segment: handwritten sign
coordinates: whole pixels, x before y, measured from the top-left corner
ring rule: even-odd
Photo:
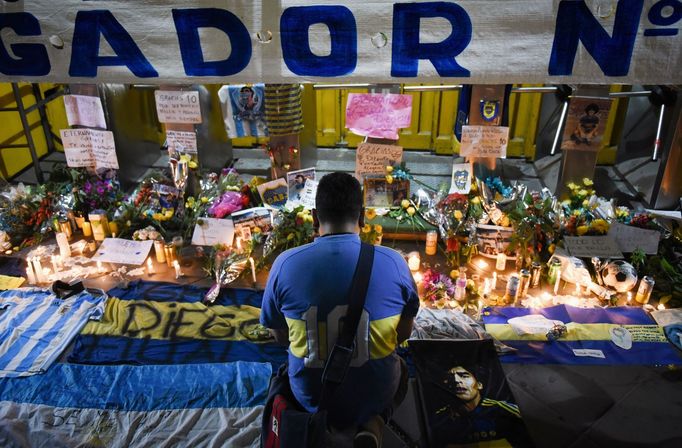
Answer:
[[[304,187],[298,196],[297,200],[289,200],[287,203],[287,208],[294,208],[301,205],[306,209],[310,210],[315,208],[315,201],[318,183],[317,181],[310,179],[306,179]]]
[[[398,136],[397,129],[409,127],[411,123],[412,105],[412,96],[397,94],[365,94],[349,93],[346,109],[346,126],[353,132],[359,135],[377,138],[383,138],[397,140]]]
[[[462,138],[460,150],[460,156],[467,157],[498,157],[502,158],[506,157],[507,146],[508,142],[509,128],[500,126],[462,126]]]
[[[213,246],[219,244],[224,244],[228,246],[232,245],[235,229],[232,219],[200,218],[195,226],[192,239],[192,244],[199,246]]]
[[[201,109],[200,110],[199,92],[195,91],[165,91],[155,90],[156,108],[159,121],[163,123],[182,123],[197,124],[202,122]]]
[[[565,244],[571,256],[588,258],[592,257],[609,258],[624,258],[616,242],[610,235],[604,236],[568,236],[564,237]]]
[[[76,125],[106,129],[107,128],[103,109],[100,97],[79,95],[65,95],[63,98],[66,111],[67,119],[69,126],[74,126]]]
[[[197,141],[195,132],[189,132],[181,131],[167,130],[166,134],[167,138],[168,149],[172,151],[187,153],[197,153]]]
[[[609,230],[609,236],[613,237],[623,252],[632,252],[637,249],[641,249],[647,254],[657,254],[660,237],[660,231],[644,229],[625,225],[618,223],[613,223]]]
[[[368,143],[362,143],[358,145],[356,152],[356,165],[355,176],[360,180],[364,174],[384,174],[386,166],[401,162],[403,154],[403,148],[399,146]]]
[[[152,240],[141,241],[137,241],[115,238],[105,238],[97,252],[92,258],[93,261],[98,261],[117,264],[142,265],[147,257],[153,244]]]
[[[70,129],[60,131],[66,159],[68,167],[89,167],[113,169],[118,169],[119,167],[116,155],[113,133],[109,131],[101,131],[90,129]]]

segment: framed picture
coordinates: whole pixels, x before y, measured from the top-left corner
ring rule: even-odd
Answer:
[[[496,226],[492,225],[485,225],[477,224],[477,235],[479,255],[489,258],[496,258],[499,253],[506,251],[510,243],[513,232],[513,228],[509,227]],[[508,254],[508,257],[513,257],[513,254]]]
[[[302,200],[302,195],[305,190],[306,179],[309,179],[315,182],[315,168],[301,169],[303,170],[292,171],[287,173],[288,195],[289,202],[298,203]]]
[[[430,447],[476,446],[480,443],[492,446],[496,442],[501,446],[515,446],[522,447],[533,446],[521,416],[520,410],[507,382],[496,353],[492,340],[410,340],[409,345],[417,372],[418,390]]]
[[[402,200],[410,198],[410,184],[408,180],[395,180],[390,185],[382,175],[381,177],[366,177],[364,181],[364,203],[365,207],[399,207]]]

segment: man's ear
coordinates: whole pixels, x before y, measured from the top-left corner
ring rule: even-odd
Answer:
[[[316,231],[319,230],[320,224],[318,216],[316,209],[312,209],[313,225],[313,227]]]
[[[364,227],[365,223],[365,209],[363,206],[361,209],[359,218],[358,222],[359,226],[361,229]]]
[[[480,390],[484,389],[483,388],[483,384],[482,383],[477,381],[477,385],[476,387]]]

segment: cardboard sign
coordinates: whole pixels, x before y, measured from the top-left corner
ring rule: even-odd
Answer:
[[[100,97],[79,95],[65,95],[63,98],[66,111],[67,119],[69,126],[76,126],[76,125],[106,129],[107,128],[103,109]]]
[[[180,123],[197,124],[202,122],[201,109],[200,110],[199,92],[195,91],[162,91],[155,91],[156,106],[158,118],[161,123]]]
[[[399,146],[368,143],[362,143],[358,145],[356,152],[356,165],[355,174],[356,178],[361,179],[366,174],[383,174],[387,165],[393,165],[402,161],[403,152],[403,148]]]
[[[589,258],[593,257],[608,258],[623,258],[623,255],[614,239],[608,235],[603,236],[564,236],[565,245],[571,256],[581,258]]]
[[[400,128],[407,128],[411,125],[412,103],[412,96],[399,94],[367,94],[349,93],[346,109],[346,125],[353,133],[367,137],[382,138],[395,140],[399,138],[397,131]]]
[[[505,158],[508,142],[509,128],[501,126],[462,126],[462,139],[460,149],[460,156],[467,157],[494,157]]]
[[[224,244],[231,247],[233,241],[235,230],[232,219],[199,218],[195,226],[192,239],[192,244],[199,246],[213,246],[219,244]]]
[[[469,163],[465,163],[461,164],[453,164],[450,189],[449,194],[457,193],[462,194],[469,194],[471,187],[473,174],[472,171],[472,165]]]
[[[257,186],[257,189],[265,205],[275,208],[281,208],[286,204],[288,196],[288,186],[287,182],[284,178],[280,178]]]
[[[167,130],[166,135],[168,148],[169,150],[183,153],[197,153],[197,141],[195,132],[189,132],[181,131]]]
[[[608,235],[614,238],[621,250],[628,253],[632,252],[637,249],[641,249],[647,254],[657,254],[661,233],[655,230],[643,229],[614,222],[610,227]]]
[[[117,159],[113,133],[109,131],[100,131],[89,129],[72,129],[60,131],[67,163],[68,167],[90,167],[112,169],[118,169],[119,167]]]
[[[153,244],[152,240],[141,241],[137,241],[115,238],[105,238],[97,252],[92,258],[93,261],[98,261],[117,264],[142,265],[146,259]]]

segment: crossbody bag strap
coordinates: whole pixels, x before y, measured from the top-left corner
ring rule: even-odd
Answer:
[[[355,348],[355,337],[363,311],[373,264],[375,249],[373,245],[361,243],[360,254],[348,295],[348,309],[339,336],[326,361],[322,377],[322,388],[319,405],[320,410],[327,409],[328,401],[336,388],[343,382],[352,359],[353,352]]]

